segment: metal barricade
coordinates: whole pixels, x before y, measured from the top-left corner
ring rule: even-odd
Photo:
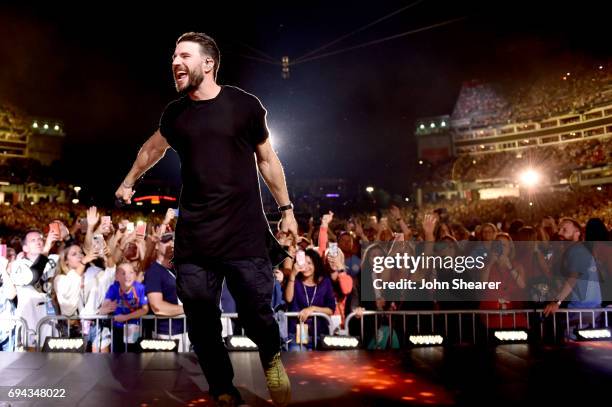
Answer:
[[[401,333],[405,344],[410,334],[442,334],[450,343],[455,342],[459,344],[470,342],[474,345],[478,344],[483,338],[486,343],[489,337],[487,333],[492,329],[522,329],[534,332],[539,328],[540,341],[544,341],[548,338],[558,340],[561,334],[569,336],[572,328],[584,329],[589,328],[609,328],[609,321],[612,308],[599,308],[595,309],[559,309],[555,314],[545,318],[543,309],[471,310],[418,310],[396,311],[362,311],[360,321],[359,332],[363,344],[365,336],[365,326],[364,319],[373,316],[374,320],[374,332],[372,337],[376,337],[376,332],[379,327],[379,318],[386,318],[389,329],[389,341],[395,325],[400,325],[401,329],[396,330]],[[358,318],[358,313],[354,312],[345,317],[345,328],[341,334],[348,335],[350,323],[354,318]],[[413,319],[411,327],[407,327],[407,322],[409,318]]]
[[[70,321],[95,321],[96,330],[101,346],[102,340],[102,336],[104,327],[101,328],[100,320],[109,320],[110,343],[111,353],[114,349],[113,348],[114,329],[116,329],[112,320],[112,316],[104,315],[85,315],[70,317],[59,315],[53,316],[46,316],[39,321],[36,328],[37,341],[36,350],[40,351],[42,346],[41,341],[41,330],[44,325],[50,324],[54,321],[67,321],[67,335],[70,336]],[[172,317],[161,317],[154,315],[146,315],[138,319],[139,333],[139,337],[143,337],[143,320],[154,320],[154,333],[157,334],[157,329],[158,319],[169,320],[169,330],[168,334],[171,339],[178,335],[183,335],[181,342],[183,352],[188,352],[187,342],[186,337],[187,333],[186,326],[186,320],[184,315]],[[173,323],[177,323],[173,320],[180,319],[183,326],[183,332],[178,334],[173,334]],[[123,324],[123,335],[124,351],[128,351],[128,340],[127,323]],[[56,330],[58,329],[52,326]]]
[[[13,335],[14,347],[17,348],[17,340],[19,339],[21,340],[21,344],[26,350],[29,346],[29,342],[28,340],[30,332],[36,334],[36,332],[30,330],[26,320],[23,317],[11,316],[9,317],[4,317],[0,318],[0,322],[3,321],[14,321],[11,327],[11,331],[17,327],[17,325],[20,325],[20,329],[10,333],[10,335]],[[20,335],[16,334],[20,333]]]
[[[315,312],[310,315],[313,319],[314,325],[313,339],[314,345],[315,350],[318,344],[317,325],[317,318],[322,318],[326,320],[328,325],[328,330],[329,332],[332,325],[332,321],[330,317],[323,313]],[[300,312],[282,312],[282,316],[284,319],[284,323],[286,327],[289,318],[295,318],[299,317]],[[239,319],[239,315],[236,313],[222,313],[221,318]],[[304,323],[300,321],[300,328],[303,333],[304,327]],[[245,331],[242,326],[242,335],[245,335]],[[300,343],[300,349],[303,349],[303,345],[304,344]]]
[[[609,328],[610,315],[612,308],[599,308],[595,309],[558,309],[554,315],[544,318],[544,309],[474,310],[417,310],[395,311],[363,311],[360,318],[359,335],[364,346],[365,330],[364,319],[374,317],[374,339],[379,328],[378,319],[385,319],[389,328],[389,340],[391,340],[394,328],[400,333],[405,345],[410,334],[443,334],[448,343],[462,344],[467,343],[478,344],[481,340],[488,341],[488,331],[492,329],[523,329],[539,334],[540,341],[550,338],[557,340],[560,335],[569,335],[572,328]],[[44,325],[61,320],[69,321],[74,320],[95,321],[97,332],[101,332],[99,323],[103,320],[112,320],[112,316],[102,315],[71,317],[60,316],[48,316],[40,320],[36,327],[36,350],[41,350],[41,330]],[[181,320],[183,332],[178,335],[187,335],[186,319],[184,315],[173,317],[162,317],[154,315],[145,315],[139,319],[140,334],[142,338],[142,320],[155,320],[154,332],[157,333],[158,319],[169,320],[169,337],[174,337],[173,331],[177,318]],[[328,328],[332,328],[332,320],[328,315],[314,312],[311,316],[314,322],[313,343],[316,350],[318,343],[317,318],[322,318],[327,322]],[[340,333],[348,336],[350,322],[359,315],[355,311],[345,318],[345,327]],[[13,318],[22,324],[21,329],[27,345],[28,329],[27,322],[22,318]],[[282,316],[287,327],[288,318],[299,318],[299,312],[284,312]],[[238,319],[238,313],[222,313],[221,318]],[[189,351],[185,336],[182,342],[182,352]],[[110,325],[111,343],[111,351],[114,328],[112,321]],[[126,333],[124,328],[124,344],[127,351]],[[304,331],[304,322],[299,321],[300,329]],[[70,324],[68,323],[68,337],[70,334]],[[246,334],[242,327],[242,335]],[[304,347],[300,342],[300,350]]]
[[[318,342],[317,325],[317,317],[322,318],[326,320],[328,324],[328,332],[331,332],[332,322],[331,318],[326,314],[318,312],[314,312],[310,315],[313,317],[313,324],[314,328],[313,337],[314,346],[313,349],[317,349]],[[299,318],[300,312],[284,312],[285,322],[287,326],[288,318]],[[300,332],[304,332],[304,322],[299,320],[300,328]],[[303,344],[300,340],[300,350],[304,349],[303,348]],[[297,339],[297,331],[296,333],[296,341]]]
[[[186,322],[186,317],[184,314],[172,317],[160,316],[148,314],[142,317],[141,319],[148,320],[154,319],[154,334],[159,335],[167,336],[171,339],[174,340],[176,336],[180,336],[181,348],[181,352],[189,352],[189,345]],[[168,321],[168,334],[158,334],[158,320]],[[182,325],[182,331],[176,334],[172,333],[177,331],[176,324],[178,323]],[[141,324],[141,336],[142,334],[142,321]]]

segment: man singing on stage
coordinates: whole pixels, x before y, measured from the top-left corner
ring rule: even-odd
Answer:
[[[189,337],[209,385],[209,391],[219,405],[234,406],[243,402],[239,392],[233,385],[233,368],[222,339],[219,303],[223,279],[236,302],[240,320],[250,338],[257,344],[271,398],[276,405],[284,406],[290,401],[290,383],[280,358],[280,334],[272,309],[273,273],[267,247],[268,224],[263,211],[258,178],[258,169],[282,211],[281,230],[297,235],[297,225],[289,199],[282,166],[271,146],[265,117],[267,112],[256,97],[236,87],[216,84],[220,58],[218,47],[212,38],[202,33],[185,33],[178,39],[172,61],[172,67],[176,88],[182,97],[168,105],[162,115],[159,128],[143,145],[131,169],[116,192],[116,197],[130,204],[135,181],[163,157],[168,147],[175,149],[181,160],[182,187],[176,231],[174,263],[177,271],[177,293],[184,305]]]

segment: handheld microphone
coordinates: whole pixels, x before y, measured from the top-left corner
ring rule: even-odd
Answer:
[[[120,209],[126,206],[127,204],[123,199],[119,197],[115,197],[115,199],[114,204],[117,209]]]

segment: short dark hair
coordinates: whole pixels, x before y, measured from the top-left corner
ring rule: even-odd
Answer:
[[[563,223],[570,223],[579,231],[581,238],[582,236],[582,227],[581,225],[576,219],[568,217],[565,217],[560,219],[558,224],[560,225]]]
[[[21,243],[22,247],[25,246],[27,237],[30,233],[37,233],[44,237],[44,233],[39,229],[35,228],[30,228],[25,231],[21,238]]]
[[[176,45],[182,42],[193,42],[198,43],[200,47],[200,51],[201,55],[208,56],[212,58],[214,62],[213,73],[216,81],[217,73],[219,68],[220,60],[220,52],[215,40],[211,37],[204,33],[194,32],[188,32],[181,35],[177,40]]]

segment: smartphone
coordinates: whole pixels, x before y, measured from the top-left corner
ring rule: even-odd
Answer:
[[[298,250],[296,254],[296,262],[298,266],[304,266],[306,262],[305,257],[305,252],[302,250]]]
[[[128,222],[126,227],[126,231],[129,235],[129,233],[133,233],[135,228],[133,222]]]
[[[329,242],[329,255],[333,257],[337,256],[338,254],[338,246],[337,242]]]
[[[104,245],[104,238],[102,234],[94,234],[92,240],[92,250],[97,253],[101,253],[103,251]]]
[[[50,223],[49,226],[49,233],[55,233],[58,235],[56,236],[61,236],[60,224],[59,223],[54,221],[55,222]]]
[[[147,223],[143,221],[138,221],[136,225],[136,234],[140,236],[145,236],[146,232],[146,227]]]
[[[84,218],[80,218],[79,221],[80,229],[81,233],[86,233],[87,231],[87,220]]]
[[[179,215],[179,208],[175,208],[177,209],[174,209],[175,215],[175,217],[178,217]]]
[[[7,245],[5,244],[0,244],[0,257],[7,258]]]
[[[128,221],[126,220],[122,220],[122,221],[118,223],[118,230],[123,231],[125,232]]]
[[[101,219],[101,223],[104,224],[110,224],[111,222],[111,216],[102,216]]]

